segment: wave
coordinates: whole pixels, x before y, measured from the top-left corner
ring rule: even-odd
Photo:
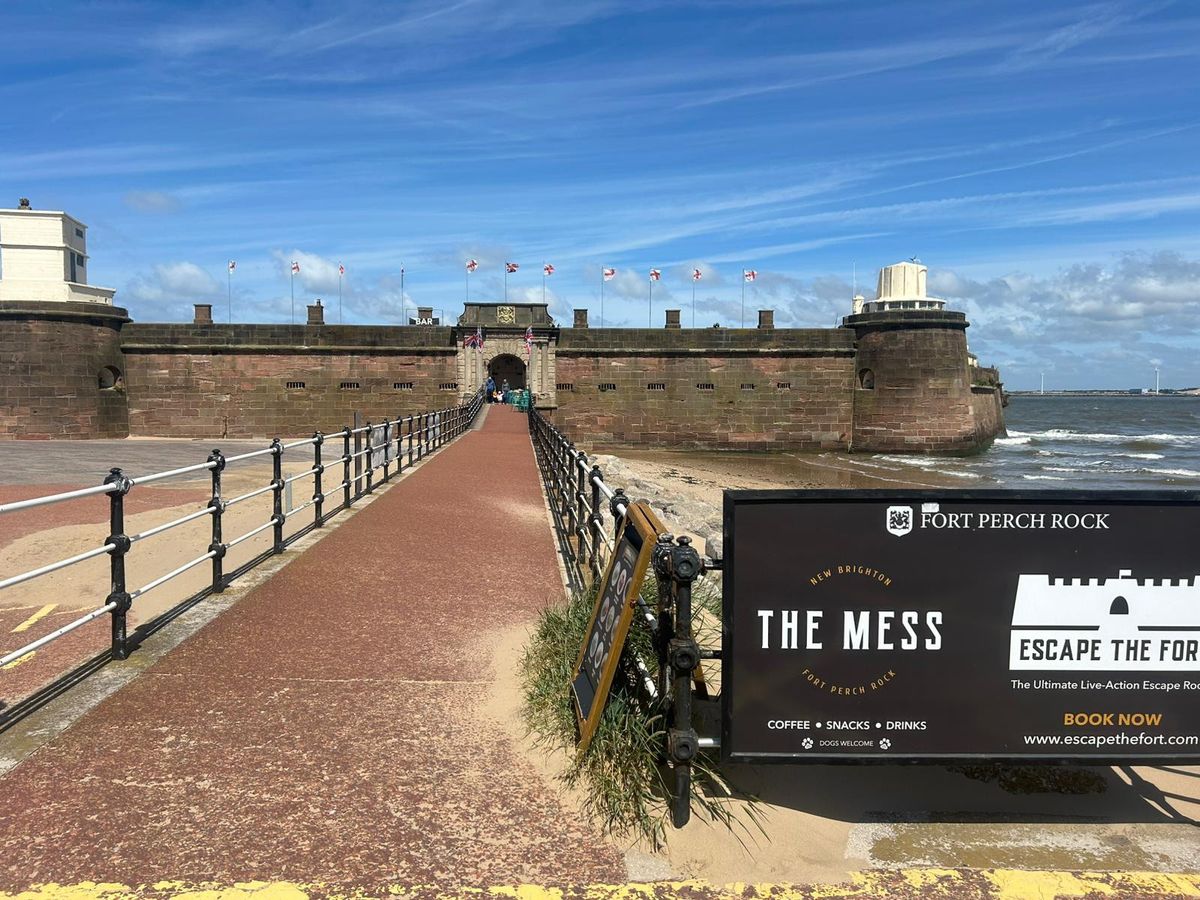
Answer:
[[[1094,443],[1143,444],[1166,444],[1187,445],[1200,444],[1200,434],[1153,433],[1141,434],[1124,434],[1081,432],[1068,429],[1055,428],[1042,431],[1024,432],[1009,430],[1009,438],[1026,438],[1035,440],[1074,441]]]
[[[1026,445],[1029,444],[1033,438],[1024,435],[1013,437],[1010,431],[1010,436],[1003,438],[996,438],[993,444],[1001,446]]]
[[[1041,475],[1032,475],[1026,474],[1021,477],[1026,480],[1057,481],[1066,481],[1067,479],[1059,476]]]
[[[1200,478],[1200,471],[1184,469],[1164,469],[1145,468],[1138,470],[1146,473],[1172,476],[1190,478]]]
[[[1150,460],[1160,460],[1164,458],[1163,454],[1147,452],[1124,452],[1116,454],[1116,455],[1127,458]]]

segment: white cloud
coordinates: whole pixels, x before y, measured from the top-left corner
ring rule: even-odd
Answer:
[[[182,261],[156,265],[150,272],[134,276],[117,296],[117,302],[130,307],[135,319],[154,321],[157,317],[169,320],[190,319],[194,302],[208,302],[216,304],[225,297],[226,291],[213,275],[191,262]]]
[[[281,272],[285,278],[291,278],[291,265],[293,261],[299,262],[300,270],[296,277],[297,285],[307,292],[332,293],[336,295],[339,285],[338,261],[295,249],[289,252],[278,250],[272,251],[272,255],[278,264]],[[343,291],[348,287],[352,273],[348,271],[343,286]]]
[[[148,213],[172,213],[177,211],[183,206],[179,198],[169,193],[161,191],[129,191],[121,198],[125,204],[136,211]]]

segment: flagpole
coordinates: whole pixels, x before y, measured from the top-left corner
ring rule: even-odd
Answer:
[[[402,262],[400,274],[400,281],[402,304],[405,302],[405,269]]]
[[[465,301],[469,304],[469,287],[470,269],[465,267]]]
[[[743,270],[741,288],[741,296],[740,327],[744,327],[744,306],[745,294],[746,272],[745,267],[743,263]]]
[[[339,324],[344,324],[343,313],[343,279],[344,277],[340,270],[341,264],[339,261]],[[403,300],[403,291],[402,293],[402,302]]]
[[[230,324],[232,324],[232,269],[227,266],[228,286],[228,316]]]
[[[651,275],[649,282],[649,290],[648,313],[648,327],[652,329],[652,295],[654,279]]]
[[[602,274],[600,298],[600,318],[599,327],[603,328],[604,310],[604,300],[605,286],[604,268],[602,265]]]
[[[294,271],[293,271],[290,278],[291,286],[291,324],[295,325],[294,308]]]
[[[543,259],[543,274],[542,303],[545,304],[546,302],[546,278],[547,278],[545,265],[545,261]]]
[[[507,305],[508,298],[507,279],[508,269],[508,265],[506,261],[504,268],[504,294],[505,302]]]
[[[693,277],[692,302],[692,328],[695,329],[695,312],[696,290],[696,281]]]

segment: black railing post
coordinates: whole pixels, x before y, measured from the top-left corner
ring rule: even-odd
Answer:
[[[409,466],[411,467],[414,463],[414,423],[413,416],[409,415],[408,418],[408,450]]]
[[[365,492],[370,493],[373,489],[373,441],[372,426],[370,420],[366,421],[365,442]]]
[[[285,519],[283,507],[283,497],[284,483],[282,473],[282,457],[283,449],[281,440],[277,437],[272,440],[271,445],[273,453],[273,477],[272,481],[273,495],[273,514],[272,519],[274,526],[273,531],[274,535],[273,552],[278,554],[283,552],[283,527]]]
[[[397,476],[403,472],[403,416],[398,416],[396,420],[395,437],[395,450],[397,466]]]
[[[342,432],[343,438],[343,508],[349,508],[352,504],[351,475],[351,430],[349,426],[345,426]]]
[[[323,490],[323,479],[324,465],[322,461],[322,446],[325,438],[323,433],[318,430],[314,434],[314,492],[313,496],[315,512],[314,517],[314,527],[320,528],[323,524],[323,505],[325,497]]]
[[[362,494],[362,444],[361,417],[357,411],[353,415],[354,459],[354,497],[356,501]]]
[[[227,462],[219,449],[214,449],[207,460],[214,464],[211,470],[211,498],[208,505],[211,510],[211,540],[208,551],[214,554],[212,558],[212,592],[217,593],[224,591],[223,560],[227,552],[222,535],[222,518],[225,507],[222,497],[222,473]]]
[[[390,468],[391,432],[391,422],[385,418],[385,422],[383,426],[383,438],[381,446],[384,455],[383,474],[383,481],[389,481],[391,476]]]
[[[132,544],[124,529],[124,497],[132,487],[132,481],[118,468],[112,468],[104,483],[117,485],[110,493],[110,534],[105,542],[115,546],[110,553],[110,592],[106,604],[116,604],[111,613],[111,659],[122,660],[128,658],[129,652],[127,640],[127,616],[132,600],[126,589],[125,574],[125,557]]]
[[[700,662],[700,651],[692,630],[692,585],[701,572],[701,559],[687,536],[680,536],[669,552],[669,570],[674,596],[674,635],[668,643],[667,655],[674,681],[672,705],[667,736],[667,752],[674,768],[674,788],[672,794],[672,822],[677,829],[686,825],[690,817],[691,791],[691,765],[699,750],[699,739],[692,723],[692,683],[695,670]]]
[[[603,518],[600,505],[601,501],[600,483],[604,480],[599,465],[593,465],[588,478],[591,486],[591,515],[589,519],[592,543],[589,556],[589,566],[593,583],[600,578],[599,555],[599,549],[603,536]]]
[[[575,525],[577,546],[576,565],[582,581],[584,573],[582,569],[587,557],[586,533],[587,529],[585,512],[587,499],[586,490],[586,456],[579,451],[579,455],[571,457],[571,463],[574,474],[575,492]]]

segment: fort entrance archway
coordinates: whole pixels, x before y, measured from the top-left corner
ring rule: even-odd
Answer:
[[[518,357],[512,354],[499,354],[490,361],[488,368],[489,373],[499,388],[506,382],[511,389],[523,389],[526,385],[526,363]]]

